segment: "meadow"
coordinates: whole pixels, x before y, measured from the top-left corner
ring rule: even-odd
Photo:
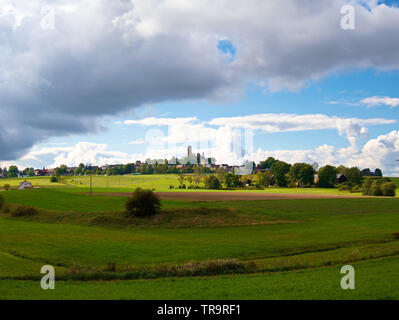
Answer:
[[[399,270],[399,198],[294,199],[284,200],[229,201],[204,201],[162,200],[163,208],[161,213],[151,218],[135,218],[127,216],[124,210],[125,196],[89,196],[86,182],[45,187],[45,178],[35,178],[42,187],[37,189],[1,191],[6,201],[8,210],[0,211],[0,299],[399,299],[399,284],[394,280]],[[113,178],[111,185],[99,186],[94,190],[133,190],[135,185],[146,186],[148,176],[125,177]],[[45,264],[54,265],[56,272],[56,290],[50,292],[40,289],[40,267]],[[357,290],[345,291],[340,288],[340,267],[345,264],[355,265]],[[19,204],[37,207],[38,213],[32,216],[13,217],[12,212]],[[157,188],[168,187],[171,180],[178,176],[159,177]],[[306,192],[319,191],[309,187]]]
[[[124,175],[108,176],[100,175],[91,177],[92,192],[130,192],[138,187],[149,189],[153,189],[159,192],[206,192],[210,190],[202,189],[178,189],[179,183],[179,175],[175,174],[152,174],[148,175]],[[34,187],[43,187],[47,188],[54,187],[63,187],[64,192],[77,193],[90,192],[90,176],[83,176],[63,177],[60,182],[54,183],[50,182],[50,177],[45,176],[43,177],[15,178],[9,179],[0,179],[0,192],[5,184],[9,184],[13,188],[17,187],[24,180],[31,182]],[[280,193],[297,193],[320,194],[354,195],[346,191],[340,191],[336,188],[291,188],[269,187],[262,190],[240,190],[240,192]],[[187,178],[183,181],[187,186],[190,184],[187,179],[189,175],[182,175]],[[229,192],[229,190],[212,190],[216,192]],[[399,185],[399,179],[394,181]],[[172,185],[174,189],[168,188]],[[202,182],[199,186],[203,187]]]

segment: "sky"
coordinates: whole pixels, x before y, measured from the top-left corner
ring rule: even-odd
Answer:
[[[204,0],[192,1],[174,0],[56,1],[0,0],[0,166],[35,167],[76,166],[80,163],[103,164],[126,163],[149,158],[167,158],[184,156],[188,145],[192,145],[194,151],[216,159],[217,163],[241,164],[246,160],[261,161],[270,156],[292,163],[299,162],[354,166],[373,169],[381,168],[386,175],[399,176],[399,92],[399,43],[396,38],[399,25],[398,1],[356,1],[334,0],[324,1]]]

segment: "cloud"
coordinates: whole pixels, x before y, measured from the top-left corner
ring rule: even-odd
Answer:
[[[140,139],[136,139],[132,141],[128,142],[128,144],[137,145],[146,143],[145,142],[145,140],[143,139],[138,138]]]
[[[261,131],[266,133],[311,131],[331,129],[337,130],[338,134],[346,136],[349,143],[348,147],[337,150],[332,146],[321,146],[313,150],[280,150],[271,152],[278,157],[295,161],[303,161],[307,162],[324,160],[339,164],[346,163],[348,159],[359,152],[358,143],[360,138],[368,138],[369,134],[367,126],[394,124],[397,120],[380,118],[345,118],[320,114],[299,115],[295,114],[256,114],[247,116],[216,118],[206,122],[201,122],[196,118],[147,118],[140,120],[126,120],[125,123],[143,125],[151,127],[156,126],[168,126],[167,134],[163,131],[155,129],[148,131],[146,137],[147,149],[146,156],[157,158],[169,158],[173,156],[182,156],[186,151],[185,147],[190,144],[196,147],[197,152],[203,152],[216,158],[218,163],[241,164],[245,158],[260,161],[265,154],[271,151],[258,151],[253,154],[251,142],[253,130]]]
[[[343,118],[335,116],[329,116],[321,114],[309,114],[305,115],[289,114],[279,114],[260,114],[236,117],[231,117],[217,118],[210,121],[209,124],[213,125],[260,130],[264,132],[289,132],[315,130],[336,129],[340,135],[345,135],[354,149],[359,138],[363,136],[368,136],[368,130],[366,126],[376,125],[391,124],[396,123],[396,120],[380,118],[363,119],[359,118]]]
[[[327,164],[336,165],[356,166],[362,169],[369,168],[372,170],[379,168],[383,170],[385,176],[399,176],[399,162],[395,161],[399,159],[399,131],[394,131],[370,140],[360,150],[356,150],[349,148],[339,148],[329,145],[322,145],[314,149],[302,150],[265,150],[259,149],[251,156],[254,160],[259,161],[263,160],[270,156],[292,163],[299,162],[313,163],[315,162],[322,166]]]
[[[382,71],[399,69],[397,32],[399,25],[399,9],[368,1],[370,10],[356,4],[356,30],[350,32],[340,29],[340,7],[347,2],[343,0],[321,1],[267,1],[259,0],[215,1],[207,0],[191,2],[175,0],[115,1],[66,0],[56,1],[3,0],[0,16],[0,120],[0,160],[10,160],[19,158],[34,145],[56,136],[64,136],[104,130],[98,123],[101,117],[114,115],[143,104],[192,99],[223,99],[238,96],[248,83],[256,83],[273,91],[283,89],[296,90],[333,72],[357,68],[373,68]],[[229,41],[236,50],[233,61],[226,61],[226,55],[217,48],[220,40]],[[52,7],[55,13],[54,28],[43,28],[44,6]]]
[[[386,176],[399,176],[399,163],[395,160],[399,159],[399,131],[396,130],[369,140],[359,151],[351,148],[339,148],[329,145],[322,145],[312,149],[284,150],[268,150],[258,149],[248,155],[249,159],[259,162],[270,156],[293,164],[297,162],[318,163],[320,167],[327,164],[334,165],[356,166],[362,169],[367,168],[373,169],[381,168]],[[112,164],[133,162],[137,160],[169,158],[177,155],[181,156],[186,153],[186,146],[178,146],[174,149],[169,148],[161,149],[148,148],[143,154],[129,154],[117,151],[112,151],[108,145],[83,142],[79,142],[73,147],[63,147],[43,148],[29,152],[24,159],[17,162],[6,162],[0,163],[1,167],[17,164],[21,168],[32,165],[28,161],[34,159],[42,164],[49,155],[50,167],[54,167],[64,164],[71,166],[77,166],[80,162],[96,165]],[[209,147],[193,148],[194,152],[204,152],[206,156],[216,157],[218,163],[241,164],[244,158],[231,150],[224,148],[225,144],[219,144]]]
[[[384,97],[374,96],[373,97],[369,97],[361,100],[360,103],[366,105],[370,107],[385,105],[385,106],[389,106],[392,108],[399,106],[399,98]]]
[[[125,119],[124,124],[129,125],[138,124],[146,126],[169,126],[185,124],[189,124],[194,122],[198,120],[196,117],[178,118],[162,118],[148,117],[150,118],[146,118],[139,120],[126,120]]]

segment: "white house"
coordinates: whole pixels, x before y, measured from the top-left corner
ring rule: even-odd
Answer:
[[[26,181],[21,182],[19,186],[16,188],[19,190],[28,189],[33,188],[32,183],[29,182],[25,180]]]

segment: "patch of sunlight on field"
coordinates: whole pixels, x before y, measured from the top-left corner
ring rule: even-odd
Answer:
[[[178,186],[178,175],[172,174],[157,175],[128,175],[106,176],[98,175],[100,176],[91,176],[93,188],[123,188],[134,189],[138,187],[147,188],[166,191],[169,190],[170,185]],[[76,176],[74,177],[67,177],[65,181],[67,185],[71,186],[80,187],[90,187],[90,176]]]

